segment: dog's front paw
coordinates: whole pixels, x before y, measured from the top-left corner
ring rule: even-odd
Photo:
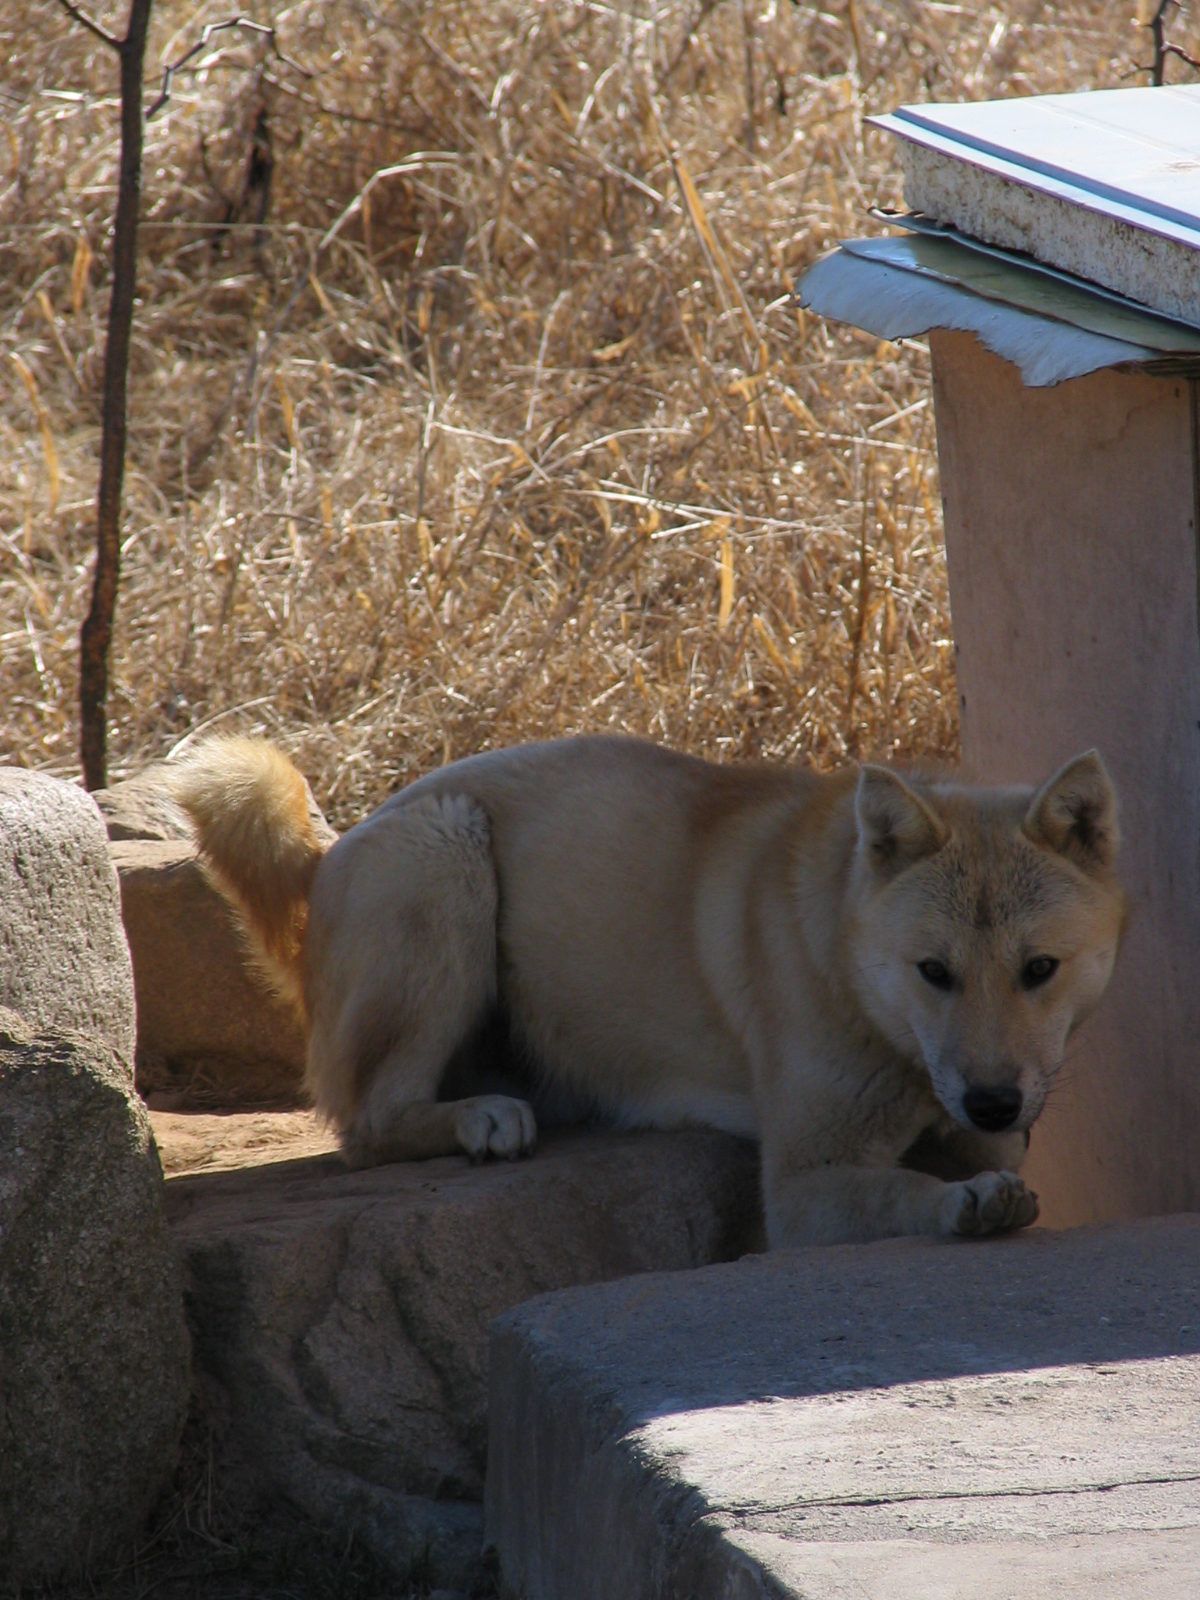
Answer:
[[[536,1124],[532,1108],[523,1101],[503,1095],[486,1095],[464,1100],[457,1105],[453,1125],[456,1138],[462,1149],[475,1160],[480,1160],[490,1154],[511,1159],[532,1152],[536,1139]]]
[[[967,1181],[951,1185],[947,1204],[949,1232],[969,1236],[980,1236],[1031,1225],[1038,1216],[1038,1198],[1015,1173],[1006,1171],[981,1173]]]

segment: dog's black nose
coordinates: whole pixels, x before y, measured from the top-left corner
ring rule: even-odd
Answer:
[[[963,1106],[967,1115],[977,1128],[989,1132],[1000,1132],[1010,1127],[1016,1121],[1022,1106],[1022,1092],[1014,1086],[981,1087],[976,1086],[967,1090],[963,1097]]]

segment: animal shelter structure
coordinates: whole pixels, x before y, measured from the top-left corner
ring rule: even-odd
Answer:
[[[1200,1208],[1200,138],[1200,86],[1118,90],[990,103],[912,106],[873,120],[898,138],[910,215],[877,214],[903,234],[846,243],[809,271],[799,291],[804,306],[890,339],[929,333],[964,762],[984,782],[1039,781],[1073,754],[1095,745],[1111,770],[1121,800],[1121,871],[1130,899],[1129,923],[1109,995],[1069,1049],[1061,1087],[1034,1130],[1026,1175],[1053,1226]]]

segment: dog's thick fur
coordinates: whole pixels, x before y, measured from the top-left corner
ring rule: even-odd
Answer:
[[[447,1062],[485,1019],[499,1011],[539,1072],[634,1127],[702,1123],[760,1138],[770,1244],[866,1240],[896,1234],[984,1233],[1033,1221],[1037,1201],[1015,1174],[1074,1027],[1099,999],[1111,973],[1123,917],[1114,791],[1095,752],[1073,760],[1036,792],[913,779],[870,765],[825,778],[802,769],[716,766],[631,739],[583,738],[502,750],[455,763],[401,791],[326,851],[310,824],[303,778],[263,741],[211,740],[187,760],[173,782],[216,879],[240,909],[267,967],[305,1013],[309,1029],[308,1082],[318,1108],[337,1125],[352,1164],[418,1158],[456,1151],[513,1156],[533,1147],[534,1115],[526,1102],[497,1094],[438,1102]]]

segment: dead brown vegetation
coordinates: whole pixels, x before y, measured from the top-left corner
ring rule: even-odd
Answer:
[[[296,755],[333,820],[343,825],[423,769],[487,745],[592,728],[636,732],[719,757],[953,754],[955,692],[926,356],[798,316],[787,296],[795,277],[840,236],[869,230],[868,204],[901,200],[892,149],[863,119],[903,101],[1051,91],[1117,82],[1140,48],[1126,11],[1100,0],[1008,4],[657,0],[304,0],[283,12],[256,2],[244,15],[278,25],[277,46],[237,29],[212,36],[147,129],[139,296],[134,339],[124,553],[110,712],[110,770],[120,777],[204,727],[268,732]],[[0,759],[77,773],[77,632],[90,585],[103,318],[118,136],[112,57],[48,0],[0,0],[0,346]],[[159,0],[147,81],[231,10]]]

